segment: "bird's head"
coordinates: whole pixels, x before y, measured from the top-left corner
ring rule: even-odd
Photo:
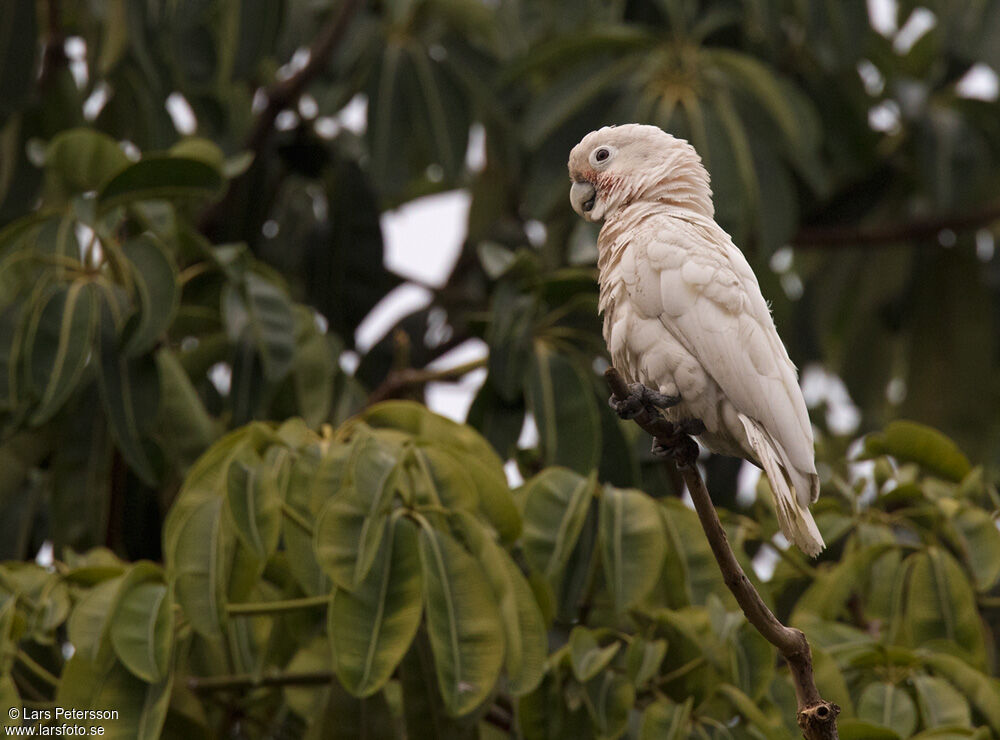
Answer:
[[[635,124],[601,128],[586,135],[571,151],[568,164],[571,181],[570,202],[575,211],[586,220],[594,222],[601,221],[622,207],[638,201],[658,202],[678,208],[686,208],[711,217],[714,213],[708,175],[697,152],[687,141],[676,138],[655,126]]]

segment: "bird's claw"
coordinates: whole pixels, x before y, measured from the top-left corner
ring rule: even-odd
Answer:
[[[654,413],[658,410],[669,408],[678,404],[681,400],[679,396],[670,396],[653,390],[640,383],[633,383],[629,386],[629,395],[625,398],[620,400],[617,396],[610,396],[609,405],[622,419],[628,420],[634,418],[644,411],[648,413]]]
[[[696,463],[699,455],[699,449],[697,444],[691,437],[684,433],[678,432],[677,436],[669,439],[654,438],[652,446],[652,455],[662,458],[673,459],[679,468],[690,467]]]

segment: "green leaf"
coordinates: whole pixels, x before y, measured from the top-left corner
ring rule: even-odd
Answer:
[[[148,156],[140,161],[130,165],[116,175],[100,190],[97,203],[100,210],[105,211],[113,207],[138,201],[162,199],[205,198],[212,197],[221,190],[224,181],[218,170],[202,161],[178,157],[160,156]]]
[[[589,380],[578,366],[567,357],[558,353],[546,343],[540,341],[535,343],[535,351],[528,396],[529,405],[538,427],[542,454],[546,464],[566,466],[586,475],[598,465],[601,448],[601,423],[590,388]]]
[[[949,642],[968,659],[971,665],[981,669],[985,668],[985,638],[972,587],[965,573],[950,554],[936,547],[928,547],[925,551],[914,553],[903,563],[907,573],[905,603],[898,617],[901,621],[898,638],[901,643],[915,647],[933,647]]]
[[[501,283],[493,296],[491,318],[486,338],[490,348],[488,362],[490,385],[504,402],[511,403],[522,396],[525,378],[527,374],[532,352],[532,336],[537,308],[537,301],[530,296],[517,293],[508,283]]]
[[[601,495],[599,523],[601,554],[605,577],[613,597],[616,612],[623,612],[643,599],[657,583],[666,551],[666,536],[656,501],[640,491],[607,486]]]
[[[460,459],[452,455],[447,449],[428,444],[420,444],[412,448],[412,456],[419,474],[414,482],[414,500],[420,504],[446,507],[451,510],[475,511],[478,506],[477,490],[474,480],[462,464]]]
[[[524,488],[524,520],[523,543],[526,558],[534,569],[544,574],[553,586],[559,581],[582,530],[596,486],[595,476],[587,478],[562,468],[550,468],[528,481]]]
[[[111,653],[110,641],[105,640],[124,577],[118,577],[102,581],[87,591],[76,603],[69,617],[67,625],[69,641],[73,644],[76,653],[95,663],[104,664]]]
[[[719,694],[725,698],[739,714],[751,723],[753,727],[759,731],[770,740],[781,740],[786,736],[779,728],[776,722],[769,718],[762,710],[755,701],[737,687],[730,684],[723,684],[718,687]]]
[[[115,324],[108,304],[104,301],[101,312],[97,357],[98,383],[110,426],[123,457],[142,480],[149,485],[155,485],[157,477],[143,442],[142,429],[155,419],[159,400],[159,383],[154,359],[148,356],[129,360],[120,352]]]
[[[157,684],[169,675],[174,632],[173,602],[167,585],[161,582],[145,581],[125,589],[119,595],[117,607],[110,625],[110,638],[116,654],[125,666],[137,677],[150,684]]]
[[[506,649],[504,666],[507,676],[507,689],[517,697],[534,690],[544,675],[548,646],[545,622],[530,586],[517,565],[506,551],[497,544],[479,521],[469,513],[458,511],[449,516],[450,523],[459,529],[463,541],[478,560],[489,581],[498,604],[500,617],[503,623]]]
[[[128,356],[136,356],[145,353],[160,340],[173,321],[179,304],[180,292],[177,268],[172,258],[160,241],[147,233],[128,241],[122,247],[122,252],[129,261],[139,300],[139,312],[131,318],[124,331],[124,350]]]
[[[113,740],[156,740],[160,737],[171,696],[172,674],[164,681],[151,685],[137,678],[116,661],[110,662],[107,667],[95,665],[80,654],[76,654],[65,664],[55,699],[57,706],[85,711],[92,710],[104,711],[117,710],[118,714],[114,719],[102,718],[80,720],[76,725],[95,735],[103,728],[103,737]]]
[[[647,640],[636,634],[626,652],[625,660],[628,676],[634,685],[641,687],[655,676],[659,671],[668,647],[667,641],[661,639]]]
[[[168,523],[167,536],[175,528],[175,534],[170,537],[165,536],[164,549],[170,581],[174,588],[176,598],[194,629],[207,638],[221,638],[225,620],[226,586],[233,543],[226,537],[220,524],[223,504],[222,497],[203,498],[193,505],[180,508],[175,504],[176,515]]]
[[[22,703],[15,683],[13,678],[6,670],[0,677],[0,705],[11,708],[16,707],[21,707]],[[0,727],[5,728],[19,726],[21,723],[21,719],[12,717],[9,712],[0,713]]]
[[[958,726],[965,727],[971,726],[971,716],[969,706],[964,696],[943,679],[924,675],[917,675],[911,679],[916,690],[917,701],[926,727]]]
[[[504,655],[504,631],[491,589],[480,565],[454,538],[425,524],[420,531],[420,553],[424,580],[425,604],[427,627],[438,675],[438,684],[448,713],[458,716],[468,713],[481,703],[492,690],[502,667]]]
[[[642,716],[642,721],[639,733],[639,740],[683,740],[688,737],[688,727],[694,698],[688,698],[684,704],[678,704],[666,698],[661,697],[647,707]]]
[[[36,3],[31,0],[13,0],[0,4],[0,122],[23,106],[35,84],[36,70],[36,54],[39,47],[36,14]]]
[[[265,378],[273,382],[281,380],[293,365],[295,349],[295,317],[292,304],[286,293],[273,283],[251,272],[246,276],[245,290],[239,291],[228,284],[223,294],[223,310],[227,331],[232,339],[236,340],[245,335],[249,336],[260,358]]]
[[[334,338],[319,331],[311,312],[297,307],[297,326],[294,358],[291,372],[298,410],[309,426],[315,428],[329,419],[333,400],[334,384],[338,369],[334,358],[340,354],[340,344]]]
[[[475,716],[465,719],[452,717],[448,714],[438,687],[434,659],[427,635],[424,630],[420,630],[398,669],[402,693],[403,715],[408,738],[433,738],[437,740],[478,740],[479,734],[476,729]]]
[[[986,592],[1000,580],[1000,533],[992,516],[984,510],[974,506],[963,506],[950,520],[952,538],[973,577],[975,587],[978,592]]]
[[[235,531],[241,542],[260,562],[262,569],[277,547],[280,535],[281,515],[282,483],[287,482],[288,468],[288,454],[285,450],[271,448],[265,461],[251,460],[249,464],[238,458],[229,465],[226,490],[226,509],[235,526]]]
[[[366,576],[373,563],[386,528],[396,482],[397,459],[395,450],[376,435],[368,435],[356,444],[352,458],[350,471],[351,483],[331,497],[320,510],[316,524],[314,546],[318,563],[340,588],[350,591],[357,587]]]
[[[909,694],[902,688],[888,682],[876,682],[868,683],[862,692],[858,700],[856,713],[859,720],[887,727],[906,737],[910,736],[917,727],[918,719],[916,706]]]
[[[971,463],[953,441],[933,428],[910,421],[895,421],[887,425],[883,432],[869,435],[865,439],[865,456],[890,455],[901,461],[917,463],[931,472],[945,479],[958,483],[971,471]]]
[[[160,403],[156,426],[158,434],[169,454],[182,470],[186,470],[211,444],[217,435],[216,426],[175,352],[168,347],[164,347],[156,352],[156,361],[160,382]]]
[[[116,141],[105,133],[87,128],[78,128],[61,132],[52,139],[46,151],[46,173],[51,187],[55,188],[57,193],[63,196],[99,190],[118,173],[130,165],[130,161]]]
[[[312,523],[316,515],[312,502],[312,490],[314,485],[321,487],[326,480],[319,475],[320,465],[320,453],[318,447],[304,450],[293,462],[283,504],[298,516],[285,515],[282,519],[282,541],[292,576],[307,595],[317,595],[330,592],[330,581],[317,562],[313,541]],[[345,449],[342,455],[346,461],[347,453]],[[324,460],[328,461],[334,456],[328,455]],[[337,490],[330,490],[326,492],[332,495]]]
[[[84,280],[77,280],[67,287],[59,289],[48,297],[47,302],[38,314],[38,323],[33,333],[34,341],[28,349],[27,359],[33,382],[41,392],[41,398],[31,418],[31,423],[37,425],[46,422],[60,410],[79,382],[91,351],[97,316],[97,300],[92,285]]]
[[[838,721],[838,731],[840,740],[902,740],[900,735],[888,728],[857,720],[848,719]]]
[[[363,581],[351,592],[335,588],[329,607],[328,634],[331,642],[337,676],[344,687],[355,696],[364,697],[373,694],[384,686],[410,647],[420,623],[423,603],[421,565],[417,544],[417,534],[411,522],[401,517],[394,521],[390,535],[383,540],[371,569]]]
[[[994,733],[1000,734],[1000,680],[987,675],[973,668],[959,658],[943,653],[934,653],[923,650],[919,653],[925,665],[929,667],[936,673],[945,678],[962,693],[988,722]]]
[[[606,671],[586,684],[586,705],[597,732],[597,737],[603,740],[611,740],[622,736],[627,726],[629,714],[635,702],[635,688],[625,677],[610,671]]]
[[[607,645],[601,647],[592,631],[582,626],[575,626],[571,632],[569,640],[571,667],[575,678],[583,684],[593,678],[607,667],[618,652],[621,646],[620,642],[614,641]]]

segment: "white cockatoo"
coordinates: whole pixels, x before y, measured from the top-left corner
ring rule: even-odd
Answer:
[[[600,302],[604,335],[613,364],[633,386],[632,404],[618,404],[624,416],[639,410],[636,404],[653,404],[672,422],[701,421],[688,426],[711,451],[748,459],[764,469],[773,491],[780,528],[788,539],[809,555],[817,555],[825,545],[808,507],[819,495],[811,425],[795,369],[780,338],[753,271],[728,234],[716,223],[708,173],[692,145],[653,126],[633,124],[603,128],[586,135],[570,154],[571,204],[586,221],[603,222],[598,241]]]

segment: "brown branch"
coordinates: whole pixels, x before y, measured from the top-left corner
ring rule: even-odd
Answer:
[[[47,27],[38,81],[39,86],[44,88],[58,69],[65,66],[68,62],[68,58],[65,52],[65,38],[61,22],[61,12],[59,0],[48,0],[46,4],[47,16]]]
[[[367,405],[373,405],[378,402],[398,397],[401,392],[408,389],[421,386],[431,382],[456,380],[475,370],[486,366],[487,358],[481,358],[455,367],[438,370],[408,368],[391,371],[384,381],[370,394]]]
[[[266,103],[264,108],[258,115],[243,147],[257,156],[264,150],[274,131],[274,124],[279,113],[294,104],[310,82],[319,74],[344,35],[357,11],[363,6],[365,0],[342,0],[339,10],[332,15],[320,30],[309,49],[309,59],[300,69],[286,79],[276,81],[265,90]],[[251,170],[249,169],[231,180],[225,195],[206,209],[200,218],[200,232],[210,234],[227,211],[240,183],[244,182]]]
[[[203,693],[229,690],[242,691],[248,689],[263,687],[302,686],[312,686],[328,684],[335,679],[335,674],[331,671],[319,671],[295,673],[282,673],[259,676],[244,674],[201,677],[190,677],[187,681],[187,685],[190,690]]]
[[[815,684],[810,648],[805,636],[800,630],[784,626],[772,613],[745,574],[731,548],[712,501],[694,461],[697,457],[690,452],[695,443],[689,437],[680,434],[675,426],[657,414],[644,411],[633,419],[640,427],[667,445],[681,445],[687,456],[679,462],[678,468],[691,495],[700,521],[727,585],[751,625],[779,651],[789,666],[795,686],[798,706],[798,723],[806,740],[835,740],[838,736],[836,718],[841,708],[821,697]],[[624,400],[629,394],[628,386],[613,366],[604,373],[611,391],[618,400]]]
[[[876,225],[822,226],[801,228],[791,241],[794,246],[799,248],[889,245],[908,241],[937,239],[939,233],[945,229],[959,233],[989,226],[1000,219],[1000,201],[995,201],[975,210],[964,213],[955,213]]]

